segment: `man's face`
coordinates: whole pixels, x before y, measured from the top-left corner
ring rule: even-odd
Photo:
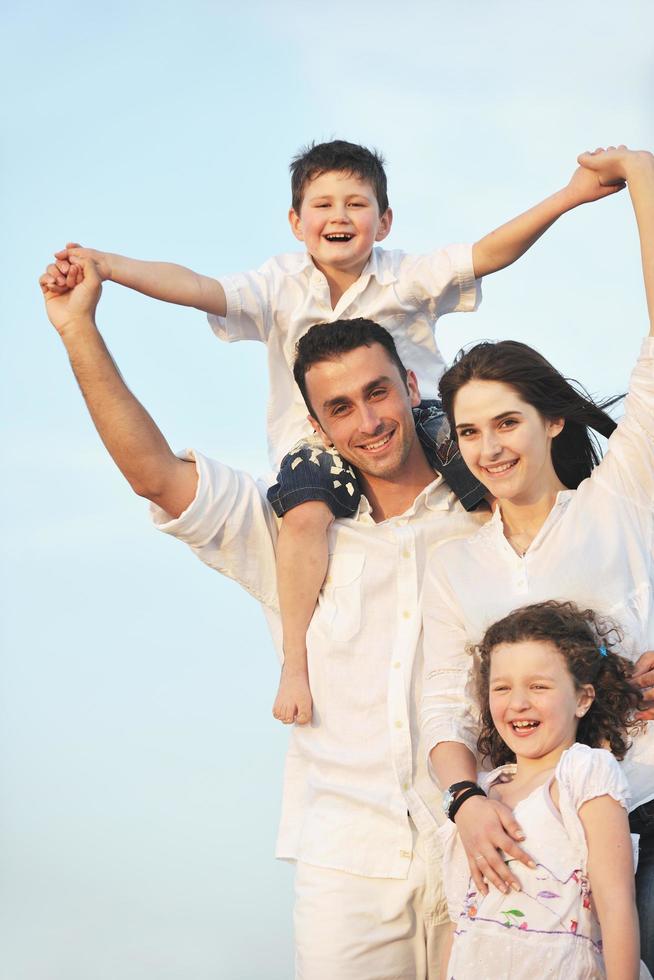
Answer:
[[[312,179],[305,189],[299,214],[291,209],[289,219],[293,233],[297,239],[303,242],[318,268],[350,273],[357,277],[365,265],[375,242],[383,240],[390,230],[392,219],[390,208],[381,216],[372,183],[347,173],[328,171]]]
[[[333,446],[342,457],[354,466],[365,476],[387,480],[396,477],[408,461],[410,454],[419,450],[411,408],[419,404],[420,400],[415,374],[408,372],[406,384],[397,367],[380,344],[375,343],[340,355],[335,359],[317,362],[306,373],[307,394],[316,415],[309,420],[327,445]]]

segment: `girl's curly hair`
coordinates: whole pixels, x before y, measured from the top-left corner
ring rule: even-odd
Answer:
[[[493,767],[515,761],[515,755],[502,740],[493,723],[489,701],[489,680],[492,651],[500,644],[514,644],[526,641],[544,641],[552,643],[563,658],[577,689],[585,685],[593,685],[595,697],[589,710],[578,722],[576,741],[597,748],[609,748],[617,759],[623,758],[630,744],[630,738],[643,724],[633,719],[641,700],[640,692],[630,681],[634,665],[610,648],[618,646],[622,638],[618,627],[591,610],[581,610],[572,602],[547,601],[519,608],[489,627],[482,640],[473,651],[478,655],[477,672],[477,688],[481,712],[481,730],[478,740],[478,748],[482,756],[490,759]]]

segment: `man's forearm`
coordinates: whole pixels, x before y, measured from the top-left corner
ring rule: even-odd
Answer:
[[[154,298],[179,305],[189,306],[221,316],[226,315],[226,300],[223,288],[217,280],[196,273],[192,270],[174,263],[143,261],[116,254],[105,253],[104,257],[108,274],[110,280]]]
[[[178,459],[172,452],[162,434],[148,413],[126,386],[92,318],[88,316],[73,321],[61,334],[74,373],[97,431],[111,456],[136,493],[158,503],[173,516],[178,516],[193,499],[197,480],[194,465]]]

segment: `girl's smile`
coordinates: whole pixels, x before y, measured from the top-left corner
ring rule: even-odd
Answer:
[[[552,642],[541,640],[525,640],[519,642],[501,644],[492,650],[489,683],[489,703],[494,725],[503,740],[515,754],[518,762],[529,760],[530,769],[535,761],[539,769],[555,766],[562,753],[574,743],[579,720],[589,708],[594,696],[593,688],[589,684],[578,690],[564,660]]]

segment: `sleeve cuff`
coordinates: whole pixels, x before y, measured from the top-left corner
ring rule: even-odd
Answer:
[[[238,319],[242,312],[242,305],[237,276],[230,276],[219,280],[224,290],[226,298],[226,316],[222,317],[212,314],[206,314],[210,326],[215,335],[222,341],[230,343],[244,339],[244,335],[238,326]]]

